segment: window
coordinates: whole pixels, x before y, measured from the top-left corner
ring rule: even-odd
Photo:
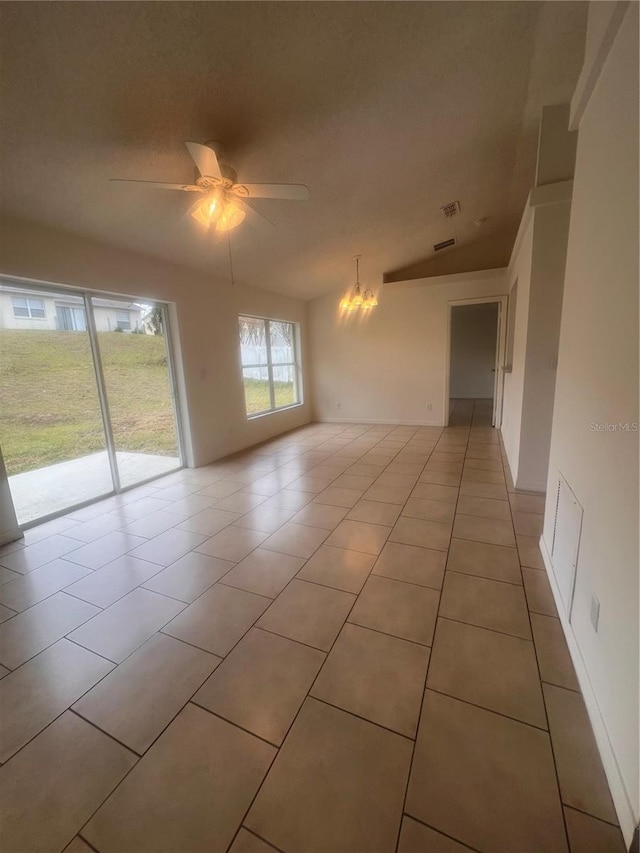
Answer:
[[[87,326],[84,308],[73,307],[56,304],[56,315],[57,329],[65,331],[86,331]]]
[[[125,331],[131,331],[130,315],[128,311],[116,311],[116,328]]]
[[[39,299],[20,297],[12,297],[13,311],[14,317],[21,318],[44,319],[45,315],[44,301]]]
[[[299,404],[300,400],[298,375],[299,370],[296,341],[296,326],[288,322],[241,316],[239,320],[239,327],[242,371],[245,395],[246,412],[248,417]]]

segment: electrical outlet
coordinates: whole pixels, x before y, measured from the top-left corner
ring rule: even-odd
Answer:
[[[429,402],[426,406],[426,410],[428,411],[432,411],[432,404],[430,403]]]
[[[598,630],[599,619],[600,613],[600,603],[598,599],[592,594],[591,607],[591,612],[590,616],[592,625],[596,633]]]

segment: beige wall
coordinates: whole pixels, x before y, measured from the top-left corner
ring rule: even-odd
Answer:
[[[1,223],[3,238],[0,254],[0,274],[173,303],[183,368],[178,377],[190,446],[189,461],[199,466],[307,422],[310,415],[307,374],[303,369],[305,401],[300,407],[251,420],[246,420],[240,368],[237,317],[239,313],[252,313],[299,323],[301,327],[303,365],[306,365],[306,303],[256,289],[234,286],[228,280],[219,280],[143,256],[103,245],[84,238],[15,220]]]
[[[448,305],[451,301],[504,294],[506,285],[505,270],[495,270],[432,278],[385,285],[379,295],[379,305],[366,314],[341,315],[338,309],[340,293],[328,294],[309,303],[310,357],[313,368],[313,414],[318,420],[406,423],[440,425],[444,423],[448,390]]]
[[[638,432],[594,431],[592,423],[638,423],[638,5],[631,3],[580,119],[565,280],[543,546],[548,567],[553,578],[550,557],[558,476],[562,472],[584,510],[571,621],[561,612],[627,843],[639,818],[638,591]],[[600,601],[599,629],[596,633],[590,620],[592,594]]]

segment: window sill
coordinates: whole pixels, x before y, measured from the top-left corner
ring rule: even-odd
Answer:
[[[246,415],[246,419],[249,421],[260,419],[265,417],[283,412],[289,411],[293,409],[301,407],[303,404],[303,402],[299,402],[288,406],[285,406],[270,410],[249,415]]]

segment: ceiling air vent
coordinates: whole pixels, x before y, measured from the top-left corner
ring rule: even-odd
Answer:
[[[456,241],[455,236],[449,239],[433,245],[434,251],[439,251],[452,246],[455,245]]]
[[[459,201],[455,201],[445,205],[440,208],[446,218],[451,218],[455,216],[460,213],[460,206]]]

